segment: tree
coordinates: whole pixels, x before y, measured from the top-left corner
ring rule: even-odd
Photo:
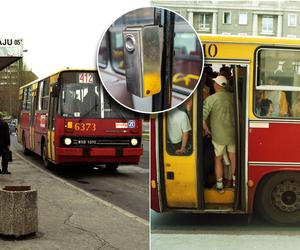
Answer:
[[[25,63],[23,63],[22,59],[12,64],[0,72],[0,111],[4,111],[8,112],[11,116],[16,117],[18,116],[19,108],[19,87],[38,78],[31,70],[29,70]]]

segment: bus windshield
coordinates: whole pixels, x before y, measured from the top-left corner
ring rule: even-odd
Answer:
[[[95,118],[100,117],[100,96],[99,91],[100,87],[98,83],[84,84],[86,83],[62,83],[61,106],[61,115],[64,117],[68,117]]]
[[[104,118],[120,118],[124,119],[137,118],[139,117],[139,114],[135,112],[129,110],[123,107],[111,98],[108,94],[104,92]]]

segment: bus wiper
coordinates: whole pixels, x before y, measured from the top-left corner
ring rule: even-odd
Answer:
[[[99,103],[97,103],[89,109],[78,121],[78,123],[82,121],[82,119],[86,118],[91,112],[92,110],[96,109],[99,105]]]

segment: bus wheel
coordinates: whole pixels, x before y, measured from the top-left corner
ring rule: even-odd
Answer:
[[[270,176],[263,180],[257,192],[256,206],[259,212],[265,219],[274,224],[279,225],[291,225],[300,223],[300,173],[294,172],[280,172]]]
[[[115,170],[119,167],[119,163],[107,163],[106,165],[106,169],[107,168],[111,170]]]
[[[42,146],[42,157],[43,163],[46,168],[49,168],[51,165],[47,157],[47,146],[45,141]]]
[[[22,136],[22,140],[23,154],[25,155],[29,155],[30,153],[30,151],[26,148],[26,144],[25,135],[23,132]]]

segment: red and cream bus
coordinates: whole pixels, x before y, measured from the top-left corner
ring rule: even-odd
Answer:
[[[104,163],[108,168],[116,169],[119,164],[138,164],[143,151],[141,138],[142,134],[142,121],[136,113],[128,111],[117,104],[111,99],[102,87],[96,70],[67,69],[60,71],[45,78],[31,82],[21,87],[19,92],[20,110],[18,129],[18,141],[22,143],[25,154],[31,151],[43,157],[44,165],[55,164],[82,163]]]

